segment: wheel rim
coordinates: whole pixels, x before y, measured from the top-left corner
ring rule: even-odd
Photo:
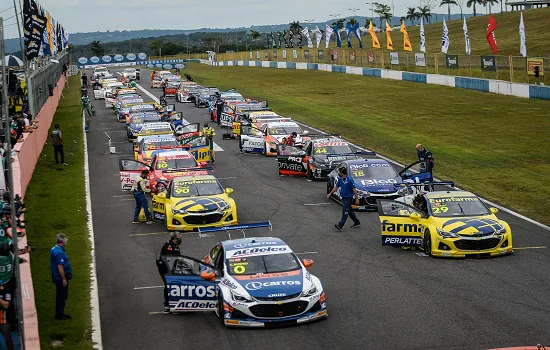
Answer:
[[[431,236],[429,231],[427,231],[425,232],[424,243],[424,249],[426,254],[431,255],[431,249],[432,251],[431,242]]]

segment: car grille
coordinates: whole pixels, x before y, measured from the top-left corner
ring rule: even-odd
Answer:
[[[300,314],[306,311],[308,303],[307,301],[295,301],[278,305],[276,304],[265,304],[255,305],[250,307],[250,311],[257,317],[264,318],[281,318],[288,317]]]
[[[301,293],[298,293],[294,294],[282,297],[255,297],[255,299],[262,301],[279,301],[286,300],[298,297]]]
[[[472,250],[470,251],[483,250],[492,249],[498,246],[500,242],[500,238],[488,238],[490,239],[478,240],[458,240],[454,241],[454,245],[460,250]]]
[[[213,213],[211,214],[207,214],[203,216],[187,216],[183,218],[186,224],[195,225],[203,225],[215,223],[219,222],[223,217],[223,214],[219,213]]]

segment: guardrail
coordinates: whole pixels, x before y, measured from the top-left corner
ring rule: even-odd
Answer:
[[[50,96],[50,88],[55,89],[62,74],[63,63],[68,65],[69,61],[69,54],[66,52],[55,57],[55,62],[50,59],[30,73],[27,79],[28,81],[28,98],[31,115],[36,116],[41,110]]]

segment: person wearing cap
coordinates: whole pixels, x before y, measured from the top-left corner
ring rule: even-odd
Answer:
[[[295,146],[295,142],[296,140],[297,134],[296,132],[292,132],[292,134],[287,137],[286,136],[285,143],[283,144],[290,146]]]
[[[201,132],[201,135],[208,138],[209,143],[210,147],[209,153],[210,152],[211,163],[215,165],[214,149],[213,144],[213,140],[216,135],[215,131],[214,129],[210,127],[208,123],[205,123],[203,128]]]
[[[152,224],[153,220],[148,205],[148,201],[144,193],[150,193],[151,191],[148,187],[147,180],[146,180],[149,174],[149,170],[143,170],[139,178],[135,182],[132,187],[136,203],[136,207],[134,213],[133,223],[136,224],[140,223],[139,220],[139,216],[141,209],[143,209],[147,219],[147,224]]]
[[[339,223],[335,224],[335,228],[339,231],[341,231],[349,215],[353,222],[355,222],[351,225],[351,229],[359,226],[360,222],[356,215],[352,210],[352,203],[355,196],[355,205],[359,205],[359,199],[353,178],[348,175],[346,166],[338,169],[339,175],[338,179],[334,187],[331,191],[327,196],[327,199],[330,199],[333,194],[340,188],[340,194],[342,201],[343,210],[341,219]]]
[[[72,278],[72,270],[70,262],[65,250],[67,239],[66,235],[61,233],[56,235],[56,244],[50,251],[50,265],[52,277],[52,281],[56,287],[56,297],[55,318],[63,320],[72,318],[71,316],[64,313],[64,311],[68,297],[69,282]]]
[[[182,242],[183,236],[180,232],[173,232],[169,241],[166,242],[161,249],[160,256],[181,256],[180,246]],[[169,313],[170,309],[168,297],[168,287],[166,281],[165,275],[169,272],[169,269],[165,262],[159,257],[157,260],[157,265],[159,273],[163,281],[164,285],[164,313]]]

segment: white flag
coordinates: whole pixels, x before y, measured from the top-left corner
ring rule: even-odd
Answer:
[[[330,39],[334,31],[327,23],[326,26],[325,33],[326,45],[327,50],[329,47]]]
[[[523,17],[523,13],[521,13],[520,26],[519,28],[520,32],[520,53],[521,53],[523,57],[527,57],[526,39],[524,23]]]
[[[316,40],[317,48],[319,48],[322,38],[322,33],[320,29],[319,29],[317,25],[315,30],[312,30],[312,33],[315,34]]]
[[[425,33],[424,29],[423,18],[421,18],[420,29],[420,51],[426,53],[426,40]]]
[[[443,19],[443,26],[442,45],[442,51],[443,53],[447,53],[450,45],[449,32],[445,19]]]
[[[465,44],[466,52],[469,56],[471,53],[471,48],[469,36],[466,20],[466,18],[464,18],[463,31],[464,29]]]
[[[309,48],[313,48],[313,46],[309,31],[307,27],[305,27],[301,32],[302,34],[306,36],[308,42],[308,46]]]

